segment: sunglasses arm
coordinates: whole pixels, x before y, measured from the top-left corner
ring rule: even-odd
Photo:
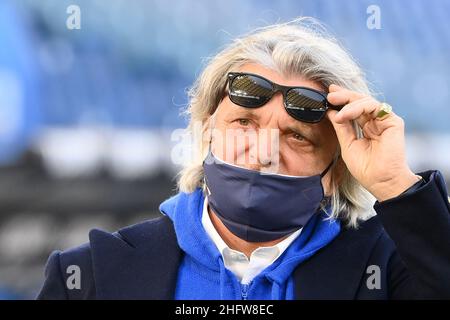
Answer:
[[[339,111],[346,105],[335,105],[328,103],[328,108],[331,109],[338,111]]]

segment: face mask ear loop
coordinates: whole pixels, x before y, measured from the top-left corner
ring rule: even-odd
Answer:
[[[208,151],[207,155],[211,153],[212,153],[212,145],[213,135],[215,124],[217,112],[219,108],[219,106],[217,106],[217,107],[213,114],[210,116],[208,125],[210,133],[208,145]]]
[[[327,173],[332,166],[336,163],[339,158],[340,154],[340,148],[336,153],[331,162],[328,166],[320,175],[321,178],[323,178]],[[329,201],[325,195],[321,202],[321,206],[323,210],[324,209]]]
[[[337,160],[333,159],[332,161],[327,167],[320,175],[321,178],[323,178],[335,162]]]
[[[210,190],[209,190],[205,174],[203,174],[203,181],[204,191],[206,191],[208,197],[211,194]],[[204,160],[203,161],[203,165],[204,167],[205,162],[208,158],[211,153],[211,147],[212,137],[212,133],[211,136],[209,140],[208,147],[208,152]]]
[[[321,179],[322,178],[326,175],[329,170],[337,161],[340,155],[340,152],[338,151],[331,162],[327,167],[320,175]]]
[[[208,143],[208,152],[204,160],[203,161],[203,165],[210,154],[212,154],[212,149],[211,145],[212,145],[213,134],[213,130],[215,122],[217,111],[219,107],[217,107],[214,113],[211,115],[208,126],[209,126],[210,134],[209,140]],[[204,173],[203,180],[204,190],[207,192],[207,196],[211,195],[211,191],[209,190],[207,181],[206,176]]]

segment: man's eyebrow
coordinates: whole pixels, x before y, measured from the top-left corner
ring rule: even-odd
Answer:
[[[260,116],[257,112],[253,111],[253,109],[249,108],[240,107],[237,110],[230,113],[230,116],[237,117],[235,116],[242,117],[248,117],[257,120],[261,117]]]

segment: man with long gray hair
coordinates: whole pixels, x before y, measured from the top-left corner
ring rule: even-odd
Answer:
[[[405,154],[404,122],[387,103],[377,101],[369,89],[362,71],[340,44],[314,23],[303,18],[291,22],[263,27],[236,39],[209,61],[189,92],[190,100],[187,112],[190,118],[188,130],[192,138],[192,155],[179,175],[179,193],[162,203],[159,209],[164,216],[128,227],[111,234],[98,230],[90,231],[90,243],[65,251],[56,251],[50,256],[46,269],[46,279],[38,298],[45,299],[389,299],[450,298],[450,207],[442,174],[437,169],[415,174],[408,165]],[[79,290],[69,290],[67,268],[74,265],[80,268],[81,283]]]

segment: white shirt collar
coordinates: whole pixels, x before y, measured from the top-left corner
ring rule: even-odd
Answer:
[[[285,239],[274,246],[266,247],[260,247],[253,251],[249,260],[243,253],[228,247],[215,228],[209,216],[207,197],[205,197],[202,216],[202,224],[207,233],[218,249],[222,256],[225,267],[234,273],[241,283],[246,284],[250,283],[254,277],[278,259],[289,246],[299,235],[302,229],[300,229],[294,232]]]

